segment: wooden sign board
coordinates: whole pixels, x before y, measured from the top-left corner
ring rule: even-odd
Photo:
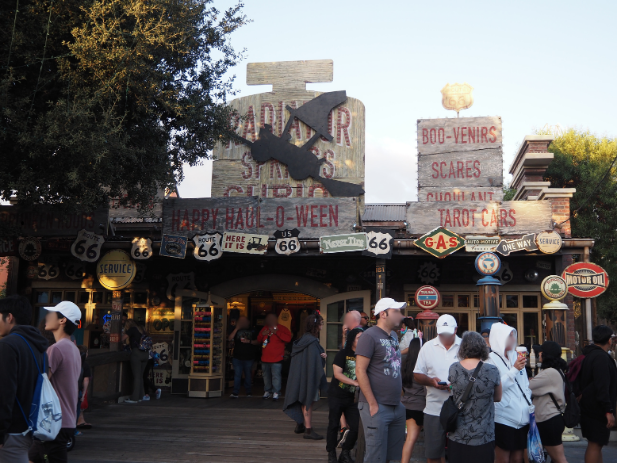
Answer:
[[[418,201],[426,201],[441,202],[445,201],[454,202],[483,201],[499,201],[503,200],[503,188],[497,188],[477,187],[473,188],[461,187],[418,187]]]
[[[247,70],[247,84],[273,84],[273,91],[235,99],[229,104],[246,119],[233,121],[237,134],[253,143],[259,136],[259,129],[268,123],[277,137],[281,136],[289,115],[286,106],[296,109],[323,93],[306,90],[306,82],[320,82],[331,81],[333,65],[331,60],[303,61],[271,63],[249,63]],[[310,177],[301,181],[291,178],[286,166],[275,160],[270,160],[264,163],[253,161],[249,147],[237,141],[232,141],[224,145],[218,143],[213,152],[212,197],[258,196],[264,198],[309,198],[329,195],[325,187]],[[323,137],[310,149],[318,159],[325,159],[319,171],[323,177],[359,184],[364,183],[365,169],[365,108],[362,102],[349,96],[346,101],[332,110],[328,119],[328,129],[334,140],[330,142]],[[316,133],[308,126],[297,119],[290,126],[291,143],[301,147]]]
[[[455,187],[501,187],[503,183],[503,157],[501,148],[496,148],[478,151],[445,153],[434,155],[419,155],[418,160],[418,187],[440,187],[444,188]]]
[[[153,199],[153,206],[151,210],[147,211],[141,211],[136,205],[120,205],[120,198],[114,198],[110,201],[109,216],[112,223],[138,223],[159,222],[162,215],[162,205],[165,197],[164,190],[159,189],[156,195]]]
[[[264,254],[267,252],[268,244],[268,235],[263,235],[227,232],[223,236],[223,251],[226,252],[245,253],[250,254]]]
[[[406,219],[408,232],[413,235],[422,235],[437,227],[444,227],[459,234],[504,235],[518,235],[543,231],[552,228],[552,209],[549,201],[508,201],[504,202],[468,202],[464,203],[448,202],[435,203],[425,202],[408,202]]]
[[[357,220],[357,202],[355,198],[325,198],[259,199],[255,197],[232,198],[168,199],[164,202],[163,219],[163,233],[189,237],[208,231],[254,233],[273,235],[277,230],[287,228],[298,228],[301,238],[315,238],[345,231],[351,232]]]
[[[54,236],[75,236],[83,229],[91,233],[106,234],[109,217],[109,209],[100,209],[92,213],[82,212],[71,214],[62,214],[54,208],[47,206],[35,207],[27,210],[16,206],[0,206],[0,220],[6,227],[18,229],[19,233],[23,236],[45,237]]]
[[[344,235],[324,236],[320,237],[320,253],[335,253],[346,252],[363,251],[367,249],[368,245],[367,233],[353,233]]]
[[[488,149],[502,147],[502,124],[500,116],[493,117],[457,118],[429,119],[419,119],[417,124],[418,154],[422,155]]]

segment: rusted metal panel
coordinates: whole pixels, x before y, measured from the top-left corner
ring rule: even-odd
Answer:
[[[451,152],[472,151],[502,147],[502,124],[500,116],[494,117],[456,118],[428,119],[419,119],[417,125],[418,154],[425,155]]]
[[[451,202],[413,202],[407,203],[407,231],[414,235],[422,235],[437,227],[442,227],[463,235],[469,234],[516,235],[539,232],[552,229],[552,209],[549,201],[507,201],[505,202],[467,202],[463,203]]]
[[[406,218],[406,204],[367,204],[362,218],[362,222],[373,222],[404,221]]]
[[[466,152],[444,153],[433,155],[420,155],[418,159],[418,187],[440,187],[444,188],[457,187],[501,187],[503,183],[503,169],[502,148],[496,148],[486,150]]]

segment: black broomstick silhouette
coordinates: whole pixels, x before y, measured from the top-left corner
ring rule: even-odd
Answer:
[[[318,158],[309,150],[321,136],[332,142],[333,137],[328,133],[328,115],[332,109],[346,101],[346,91],[336,91],[322,94],[297,109],[286,106],[290,116],[280,138],[271,133],[272,127],[266,124],[259,132],[259,138],[256,142],[252,142],[234,133],[233,136],[251,148],[251,154],[254,161],[263,162],[274,159],[286,165],[292,178],[298,180],[302,180],[311,177],[323,184],[333,197],[354,197],[364,194],[363,188],[356,184],[325,178],[320,175],[320,167],[327,160]],[[299,147],[290,143],[291,137],[289,130],[295,118],[305,123],[316,132],[303,146]]]

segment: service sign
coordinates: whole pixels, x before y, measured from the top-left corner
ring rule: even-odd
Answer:
[[[465,235],[472,234],[489,235],[518,235],[535,233],[539,230],[550,229],[552,224],[552,210],[550,201],[497,201],[493,202],[441,202],[437,203],[429,202],[408,202],[406,218],[408,232],[413,235],[422,235],[437,227],[442,227],[457,233]]]
[[[42,247],[40,241],[36,238],[32,237],[28,237],[20,241],[19,246],[19,254],[21,258],[27,261],[32,261],[36,260],[40,256],[42,251]]]
[[[413,242],[415,245],[432,255],[439,258],[443,258],[460,249],[465,246],[465,241],[462,237],[455,233],[442,227],[438,227]]]
[[[192,239],[194,246],[193,254],[196,260],[210,261],[218,259],[223,255],[222,243],[223,235],[217,232],[212,233],[196,234]]]
[[[12,240],[0,240],[0,257],[14,256],[18,256],[18,245],[16,241]]]
[[[367,250],[362,254],[366,255],[370,255],[383,258],[390,259],[392,255],[393,243],[393,238],[391,234],[382,232],[371,231],[367,233],[368,245]]]
[[[160,256],[166,256],[175,258],[184,259],[186,254],[188,240],[185,236],[163,235],[160,250]]]
[[[77,237],[71,246],[71,254],[75,257],[82,261],[89,262],[95,262],[99,259],[102,247],[105,241],[103,235],[96,234],[83,229],[78,233]]]
[[[566,282],[564,279],[556,275],[550,275],[543,280],[541,284],[541,291],[544,296],[551,301],[560,300],[564,298],[567,295],[568,289]]]
[[[496,252],[506,256],[513,252],[522,251],[526,251],[531,252],[539,249],[536,244],[536,234],[528,234],[518,239],[507,241],[502,239],[496,248]]]
[[[466,252],[493,252],[501,240],[499,236],[487,236],[473,235],[469,235],[465,237],[465,248]]]
[[[277,230],[274,234],[275,239],[276,237],[275,251],[279,254],[290,256],[293,253],[299,252],[300,248],[300,243],[298,237],[301,232],[297,229],[287,229],[283,230]]]
[[[265,254],[267,251],[269,235],[261,235],[240,233],[226,232],[223,236],[223,252],[231,252],[253,254]]]
[[[136,272],[135,264],[128,253],[120,249],[116,249],[106,253],[97,264],[96,271],[99,282],[104,288],[113,291],[119,291],[129,286],[132,282],[135,276]]]
[[[354,234],[326,236],[320,238],[320,253],[333,253],[346,252],[363,251],[367,249],[368,245],[367,233],[354,233]]]
[[[152,240],[149,238],[139,238],[137,237],[132,240],[131,256],[135,259],[140,260],[144,260],[148,259],[152,256],[153,252],[152,247]]]
[[[537,235],[536,239],[536,243],[539,250],[543,253],[548,254],[552,254],[557,252],[562,248],[563,241],[560,235],[554,231],[549,232],[542,232]]]
[[[415,293],[415,299],[416,305],[422,309],[431,310],[435,308],[439,305],[440,301],[440,294],[438,290],[432,286],[426,285],[417,289]]]
[[[493,117],[455,118],[429,119],[419,119],[417,125],[418,151],[419,155],[455,152],[460,151],[475,151],[499,147],[502,143],[502,122],[499,116]]]
[[[562,276],[568,287],[568,292],[576,297],[583,298],[594,298],[605,292],[609,284],[609,277],[606,271],[601,267],[595,264],[579,262],[569,266],[563,271]]]

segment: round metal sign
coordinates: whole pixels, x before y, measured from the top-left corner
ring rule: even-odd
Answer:
[[[551,301],[563,299],[567,294],[568,290],[566,283],[564,279],[556,275],[550,275],[543,280],[541,284],[541,291],[544,296]]]
[[[491,252],[483,252],[476,257],[475,263],[475,267],[478,272],[482,275],[487,276],[491,276],[499,272],[501,266],[501,262],[498,256]]]
[[[438,290],[432,286],[426,285],[417,289],[415,293],[415,297],[416,305],[421,308],[430,310],[437,307],[440,301],[440,294]]]
[[[547,254],[551,254],[555,253],[561,249],[563,241],[560,235],[554,231],[549,232],[542,232],[537,235],[536,240],[536,244],[539,250],[543,253]]]
[[[19,244],[18,252],[21,258],[27,261],[33,261],[37,259],[40,255],[42,250],[41,242],[36,238],[32,237],[29,237],[22,240]]]
[[[609,277],[606,271],[601,267],[595,264],[579,262],[569,266],[562,272],[562,277],[566,282],[569,293],[576,297],[585,298],[594,298],[604,293],[609,285]]]
[[[97,264],[97,276],[100,283],[104,288],[114,291],[123,289],[130,285],[136,274],[136,265],[127,252],[117,249],[106,253]]]

